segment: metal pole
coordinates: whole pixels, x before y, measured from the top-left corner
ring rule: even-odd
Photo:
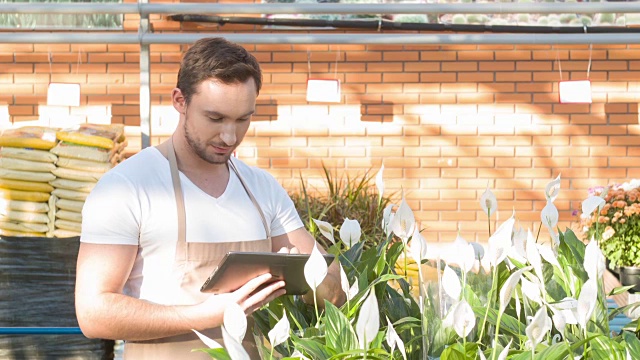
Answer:
[[[585,3],[586,2],[566,3],[470,3],[448,4],[343,4],[327,3],[323,4],[311,3],[288,4],[240,3],[155,3],[151,4],[143,3],[139,9],[137,4],[114,4],[97,3],[85,4],[63,3],[2,3],[0,13],[58,13],[81,14],[99,13],[124,14],[135,14],[140,10],[140,14],[301,14],[435,14],[442,13],[457,14],[512,14],[516,13],[559,14],[565,13],[576,14],[613,13],[640,13],[640,3],[636,2],[625,3],[611,2]]]
[[[143,43],[143,37],[149,33],[150,27],[149,14],[141,14],[139,27],[140,45],[140,92],[139,96],[140,102],[140,116],[141,138],[141,145],[142,149],[146,148],[150,146],[151,130],[150,79],[150,45],[147,43]],[[138,4],[141,6],[149,1],[147,0],[138,0]]]
[[[234,42],[246,44],[382,44],[443,45],[466,44],[476,45],[497,44],[523,44],[540,45],[559,44],[568,45],[591,44],[640,44],[640,35],[632,33],[622,34],[618,33],[604,34],[519,34],[415,34],[367,33],[311,34],[269,33],[248,34],[240,33],[156,33],[139,34],[129,33],[81,33],[71,32],[49,33],[30,33],[0,33],[0,43],[69,44],[88,44],[93,43],[116,44],[191,44],[200,38],[209,37],[223,37]]]

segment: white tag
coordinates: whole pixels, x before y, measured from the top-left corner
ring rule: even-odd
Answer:
[[[309,102],[341,102],[341,94],[340,81],[337,79],[308,79],[307,84],[307,93],[306,100]]]
[[[47,105],[52,106],[79,106],[80,102],[80,84],[64,83],[50,83],[48,88],[47,97]]]
[[[582,80],[578,81],[559,81],[559,89],[560,103],[592,103],[591,84],[590,80]]]

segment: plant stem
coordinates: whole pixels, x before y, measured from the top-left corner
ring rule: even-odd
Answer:
[[[409,278],[407,268],[408,264],[407,263],[407,243],[405,242],[403,242],[404,263],[404,274],[407,281],[408,282],[409,282]]]
[[[422,272],[420,263],[418,267],[419,284],[420,304],[419,303],[420,309],[421,318],[420,320],[421,324],[422,342],[422,349],[423,359],[427,359],[427,354],[426,331],[426,325],[424,321],[424,300],[427,294],[424,290],[424,285]]]
[[[536,242],[537,244],[538,240],[540,233],[542,225],[542,222],[541,222],[537,233],[535,242]]]
[[[273,359],[273,355],[274,349],[273,345],[271,346],[270,357],[268,358]]]
[[[491,228],[490,223],[491,225],[490,212],[490,208],[488,208],[488,226],[489,238],[491,235]]]
[[[477,341],[481,342],[484,333],[486,322],[488,317],[488,313],[490,306],[489,304],[492,304],[492,299],[494,291],[494,289],[497,285],[497,278],[496,280],[497,274],[497,266],[494,266],[493,269],[492,284],[490,292],[488,296],[487,308],[485,312],[485,313],[481,327],[481,331]]]
[[[314,305],[316,317],[316,328],[320,327],[319,326],[319,316],[317,300],[316,294],[316,290],[315,288],[313,289]]]
[[[492,360],[495,359],[495,356],[497,352],[497,348],[499,332],[501,323],[501,319],[503,312],[501,308],[498,313],[496,328],[496,331],[494,337],[494,347],[492,351]]]

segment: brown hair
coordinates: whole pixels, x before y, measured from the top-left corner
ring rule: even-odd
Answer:
[[[253,77],[258,94],[262,84],[262,73],[258,62],[255,57],[242,47],[223,38],[204,38],[195,42],[184,55],[181,63],[176,87],[180,89],[188,104],[193,95],[197,92],[196,88],[203,81],[214,78],[225,84],[231,84],[239,82],[244,82]]]

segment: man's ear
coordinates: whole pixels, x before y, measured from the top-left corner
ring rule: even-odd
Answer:
[[[173,107],[181,114],[184,114],[186,110],[186,99],[183,94],[181,90],[178,88],[174,88],[171,95]]]

